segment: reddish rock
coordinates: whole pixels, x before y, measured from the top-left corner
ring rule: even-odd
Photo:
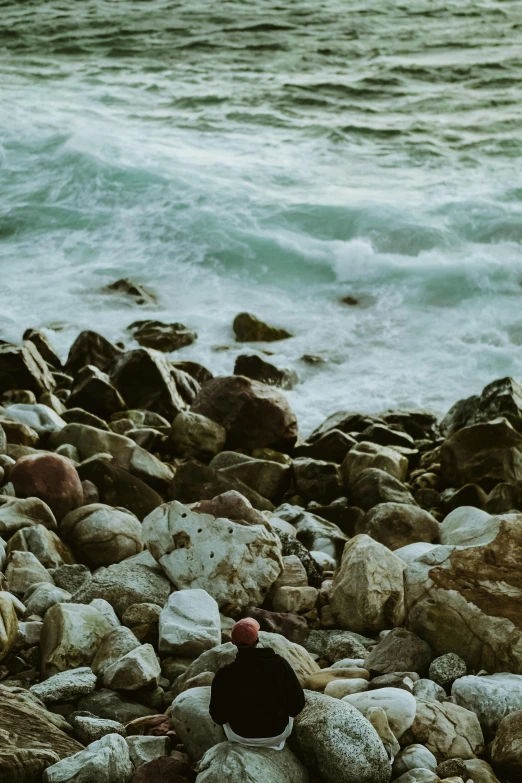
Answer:
[[[137,769],[131,779],[131,783],[193,783],[196,779],[196,773],[192,770],[188,764],[175,758],[164,756],[144,764]]]
[[[287,453],[291,451],[296,441],[298,432],[297,420],[286,399],[279,391],[260,382],[241,376],[230,376],[216,378],[204,384],[191,407],[192,412],[201,414],[222,425],[227,431],[227,449],[235,450],[242,449],[250,451],[256,448],[268,447]]]
[[[277,633],[283,636],[292,642],[303,645],[307,639],[309,634],[309,628],[305,618],[296,615],[289,612],[274,612],[255,607],[246,607],[241,614],[241,618],[251,617],[259,622],[261,630],[271,633]]]
[[[70,511],[82,505],[84,497],[82,484],[76,470],[70,461],[64,457],[53,453],[40,453],[21,457],[11,470],[10,479],[13,484],[18,497],[37,497],[46,503],[51,509],[59,521]]]
[[[165,714],[158,714],[156,715],[146,716],[138,718],[126,724],[126,730],[127,736],[167,736],[176,737],[174,727],[169,717]]]

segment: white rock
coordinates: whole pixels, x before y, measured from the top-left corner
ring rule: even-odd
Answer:
[[[6,496],[0,497],[0,534],[7,539],[19,530],[26,527],[41,524],[48,529],[52,530],[56,530],[57,526],[56,520],[49,506],[41,500],[37,498],[18,498]]]
[[[43,777],[44,783],[128,783],[134,771],[126,741],[118,734],[109,734],[78,753],[62,760],[45,770]]]
[[[452,694],[457,704],[475,713],[484,731],[488,733],[495,733],[502,718],[511,713],[522,710],[522,675],[506,673],[498,673],[487,676],[467,676],[457,679],[452,685]]]
[[[416,701],[413,695],[402,689],[385,687],[362,693],[356,693],[344,697],[342,702],[347,702],[360,711],[363,715],[367,714],[368,710],[375,707],[384,709],[388,719],[389,726],[398,739],[411,727],[415,718],[416,710]]]
[[[309,553],[318,566],[321,571],[325,571],[328,570],[333,571],[337,568],[337,563],[334,557],[325,552],[321,551],[315,551],[313,550]]]
[[[421,768],[435,772],[438,763],[436,758],[433,753],[420,744],[414,744],[406,747],[400,751],[393,764],[393,771],[394,775],[399,776],[411,770]]]
[[[25,425],[36,431],[39,435],[59,431],[65,427],[66,423],[54,410],[43,404],[32,404],[16,403],[5,408],[3,415],[7,418]]]
[[[196,658],[205,651],[217,646],[221,643],[221,627],[218,604],[204,589],[182,590],[172,593],[160,614],[159,625],[159,648],[160,652],[179,657],[191,657]]]
[[[436,683],[429,679],[421,678],[413,684],[413,694],[415,698],[427,701],[434,701],[443,702],[447,695],[444,689]]]
[[[97,610],[107,621],[110,625],[114,628],[120,627],[121,624],[112,606],[105,600],[100,598],[96,598],[91,601],[89,605]]]
[[[286,746],[281,752],[265,748],[246,747],[236,743],[222,742],[206,752],[200,763],[197,783],[233,783],[241,781],[248,783],[260,782],[265,783],[308,783],[309,777],[307,772],[300,762]]]
[[[146,644],[138,647],[123,656],[104,671],[104,685],[114,690],[124,690],[132,691],[157,683],[158,679],[161,674],[161,667],[151,644]]]
[[[331,669],[342,668],[346,668],[355,667],[364,668],[364,658],[345,658],[337,661],[330,666]]]
[[[69,701],[78,698],[95,690],[97,678],[89,667],[83,667],[72,670],[61,672],[31,687],[29,691],[46,704],[58,701]]]
[[[324,690],[325,695],[330,696],[333,698],[342,699],[346,696],[356,693],[365,692],[368,688],[368,683],[367,679],[357,678],[345,679],[333,680],[327,684]]]
[[[370,468],[376,468],[384,471],[400,481],[405,481],[408,469],[408,458],[392,448],[371,442],[362,441],[358,443],[349,450],[341,466],[341,474],[346,484],[353,484],[359,474],[364,470]]]
[[[194,760],[199,760],[210,748],[226,739],[223,729],[212,721],[209,712],[211,690],[209,686],[188,689],[181,694],[173,701],[171,709],[171,718],[180,741],[184,744],[190,757]]]
[[[42,674],[47,676],[59,672],[90,665],[104,637],[112,630],[110,625],[100,613],[92,607],[81,604],[63,603],[52,606],[45,615],[41,636],[41,656]]]
[[[428,701],[418,700],[415,718],[411,727],[402,737],[402,745],[413,744],[422,744],[430,750],[440,761],[453,758],[470,759],[482,753],[484,748],[484,739],[477,716],[472,712],[456,704],[449,702]]]
[[[140,735],[127,737],[126,740],[129,750],[131,760],[135,768],[137,768],[157,758],[168,755],[170,751],[170,738],[166,736],[141,736]]]
[[[278,588],[284,586],[299,587],[308,586],[308,579],[306,571],[300,559],[295,555],[283,556],[283,570],[275,581],[272,588],[272,592]],[[295,536],[295,528],[294,533]]]
[[[394,554],[402,560],[408,565],[437,546],[426,542],[416,542],[394,550]]]
[[[281,586],[275,592],[273,598],[273,607],[275,612],[288,612],[296,614],[312,610],[315,606],[319,592],[316,588],[307,586],[305,587]]]
[[[423,768],[419,768],[417,769],[409,770],[394,781],[394,783],[441,783],[439,776],[433,771]],[[452,781],[452,783],[457,783],[458,779],[456,781]]]
[[[276,534],[261,525],[249,525],[194,512],[176,501],[172,501],[154,510],[143,522],[143,536],[145,544],[177,589],[200,587],[212,595],[220,606],[231,603],[241,606],[262,604],[272,585],[279,575],[283,567],[281,544]]]
[[[476,507],[460,506],[448,514],[440,525],[440,541],[442,545],[474,546],[488,543],[495,538],[500,524],[499,519]]]
[[[125,655],[131,651],[139,647],[140,643],[132,631],[124,625],[116,629],[113,629],[105,636],[98,649],[92,663],[92,670],[98,676],[103,678],[105,671]]]
[[[24,596],[27,591],[32,585],[45,582],[51,584],[55,584],[50,574],[38,560],[32,552],[20,551],[14,551],[9,554],[5,575],[10,589],[15,595]]]

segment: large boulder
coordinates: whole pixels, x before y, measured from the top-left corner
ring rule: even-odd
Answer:
[[[4,391],[15,389],[23,389],[31,391],[38,397],[44,393],[54,391],[56,383],[50,370],[34,344],[30,341],[25,341],[21,347],[7,343],[0,344],[0,388]]]
[[[64,517],[67,513],[83,504],[83,489],[77,472],[70,460],[57,454],[45,453],[38,453],[21,457],[13,467],[10,473],[10,480],[13,484],[18,497],[27,498],[39,498],[49,506],[58,520]]]
[[[309,777],[306,770],[288,748],[278,751],[267,748],[255,748],[229,742],[223,742],[214,746],[207,751],[200,762],[197,783],[223,783],[223,781],[244,781],[250,783],[257,781],[268,783],[308,783]]]
[[[490,672],[507,671],[518,673],[522,672],[522,584],[520,576],[522,569],[522,516],[514,514],[500,517],[500,524],[492,528],[490,542],[468,547],[439,546],[414,560],[405,570],[405,593],[408,628],[427,641],[438,656],[451,651],[457,654],[473,669],[484,669]]]
[[[63,603],[52,606],[46,613],[41,633],[41,661],[42,675],[47,676],[68,670],[90,665],[103,639],[112,629],[111,625],[97,610],[92,607],[79,604]]]
[[[297,755],[307,767],[314,767],[319,772],[324,783],[387,783],[390,779],[391,769],[384,747],[376,731],[361,713],[350,705],[322,694],[306,692],[306,706],[295,720],[295,743]]]
[[[342,628],[362,633],[374,633],[396,626],[402,625],[405,616],[403,574],[405,564],[384,546],[365,535],[358,535],[345,544],[341,565],[335,574],[330,595],[330,604],[332,612]]]
[[[134,770],[126,740],[118,734],[112,733],[92,743],[85,749],[47,768],[44,774],[43,783],[90,783],[94,781],[98,783],[128,783]]]
[[[522,711],[522,675],[503,673],[498,673],[487,676],[464,676],[457,679],[452,685],[452,696],[455,702],[461,706],[476,713],[484,732],[488,735],[494,735],[500,723],[505,716],[515,712]]]
[[[163,416],[170,421],[181,411],[187,407],[182,394],[182,389],[178,387],[178,381],[188,383],[188,376],[173,366],[162,353],[151,349],[141,348],[136,350],[128,351],[120,356],[113,365],[110,376],[112,383],[118,390],[129,407],[153,411]]]
[[[494,767],[500,774],[505,775],[508,780],[519,780],[522,776],[522,711],[507,715],[501,722],[491,749],[491,759]]]
[[[125,508],[141,520],[164,502],[163,498],[145,482],[130,473],[126,470],[104,460],[94,458],[87,461],[78,467],[78,474],[81,480],[92,482],[97,488],[100,502],[115,507]]]
[[[208,592],[221,606],[231,602],[241,607],[261,604],[282,569],[282,554],[280,540],[268,528],[260,525],[250,525],[194,512],[175,500],[155,510],[143,521],[143,536],[145,544],[177,589],[200,587]]]
[[[440,424],[440,428],[444,436],[449,437],[462,428],[476,424],[491,421],[499,417],[506,417],[519,431],[522,427],[522,386],[512,378],[507,377],[494,381],[486,386],[480,395],[474,395],[466,399],[459,400],[448,412]]]
[[[255,448],[269,447],[286,453],[292,449],[297,439],[297,420],[284,396],[273,388],[240,375],[216,378],[204,384],[190,409],[195,413],[201,414],[221,424],[227,432],[227,448],[251,450]]]
[[[205,590],[195,588],[173,592],[161,612],[159,620],[159,652],[179,657],[190,657],[197,658],[200,654],[221,644],[221,630],[219,608],[216,602]]]
[[[406,504],[389,502],[377,505],[370,509],[355,525],[355,534],[364,533],[388,547],[392,551],[417,542],[437,543],[439,539],[439,523],[429,512],[416,506]]]
[[[209,713],[211,690],[210,685],[201,687],[191,688],[178,695],[172,704],[170,712],[172,721],[178,737],[185,746],[190,757],[194,760],[199,760],[205,752],[217,744],[225,740],[225,735],[222,727],[214,723]]]
[[[401,745],[421,744],[434,754],[439,762],[451,758],[470,759],[481,754],[484,749],[484,740],[481,728],[477,717],[474,713],[450,702],[425,701],[418,699],[417,704],[416,715],[410,729],[401,738]]]
[[[450,486],[461,486],[468,483],[480,483],[486,490],[490,490],[497,482],[508,482],[515,483],[522,480],[522,436],[510,423],[506,418],[499,418],[492,421],[472,425],[459,430],[444,441],[440,449],[441,474],[444,482]]]
[[[493,528],[497,532],[501,517],[496,518],[482,510],[471,506],[461,506],[449,513],[444,519],[440,526],[440,540],[443,545],[470,546],[480,545],[491,540]]]
[[[79,560],[92,567],[106,566],[117,563],[142,551],[143,547],[141,523],[133,514],[99,503],[84,506],[69,513],[62,521],[59,527],[60,536],[73,548]]]

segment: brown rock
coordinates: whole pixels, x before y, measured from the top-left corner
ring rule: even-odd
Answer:
[[[273,388],[241,376],[218,377],[203,385],[192,407],[193,412],[202,414],[224,426],[227,431],[227,449],[250,449],[268,447],[287,453],[292,449],[297,438],[297,420],[284,396]]]
[[[71,375],[75,376],[81,368],[87,365],[93,365],[104,372],[114,360],[123,353],[122,349],[114,345],[97,333],[92,331],[83,331],[78,336],[71,347],[65,367],[65,371]]]
[[[55,350],[46,336],[43,332],[36,329],[28,329],[24,332],[23,339],[25,341],[27,340],[32,342],[46,363],[58,371],[63,367],[61,361]]]
[[[522,424],[522,386],[512,378],[507,377],[492,382],[485,387],[480,396],[476,395],[459,401],[451,408],[442,421],[440,427],[443,434],[448,438],[462,428],[476,424],[491,421],[499,417],[506,417],[518,430]]]
[[[309,628],[307,622],[303,617],[287,612],[277,612],[269,611],[256,607],[247,607],[242,610],[241,617],[252,617],[258,621],[262,630],[271,633],[278,633],[293,642],[298,644],[303,645],[309,634]]]
[[[185,505],[203,500],[211,500],[218,495],[234,490],[248,499],[254,508],[260,510],[274,510],[273,504],[234,476],[226,475],[222,472],[194,461],[190,461],[178,466],[168,493],[168,500],[177,500]]]
[[[196,779],[196,774],[187,763],[181,762],[177,759],[168,756],[164,756],[153,760],[142,765],[135,771],[131,779],[131,783],[193,783]]]
[[[101,459],[94,459],[86,462],[78,468],[79,479],[91,481],[97,488],[99,495],[99,501],[108,505],[127,509],[141,521],[152,511],[164,502],[163,498],[143,481],[125,470]]]
[[[68,512],[82,505],[83,501],[83,492],[81,481],[75,468],[69,460],[56,454],[47,453],[24,456],[19,459],[11,471],[10,477],[18,497],[37,497],[46,503],[51,509],[58,520],[62,519]]]
[[[376,645],[365,660],[364,665],[372,674],[385,674],[395,672],[415,672],[422,677],[428,676],[429,666],[433,658],[433,654],[429,645],[417,636],[403,628],[394,628]]]
[[[9,343],[0,344],[0,388],[5,391],[12,389],[26,389],[33,392],[37,398],[43,393],[55,391],[56,383],[46,363],[32,342],[27,341],[21,346],[16,346]]]
[[[409,544],[421,541],[431,543],[439,542],[439,524],[431,514],[421,508],[406,504],[389,502],[376,505],[356,524],[355,530],[356,534],[365,533],[386,546],[393,551]]]
[[[128,297],[134,300],[137,305],[151,305],[157,303],[157,298],[153,291],[143,285],[134,283],[125,277],[107,285],[103,290],[109,293],[118,293]]]
[[[270,342],[277,341],[292,337],[290,333],[283,329],[273,327],[266,324],[250,313],[240,313],[235,318],[233,324],[234,333],[238,342],[257,342],[255,341]]]
[[[491,760],[494,767],[499,774],[503,775],[510,781],[516,781],[522,779],[522,711],[518,711],[507,715],[501,722],[497,731],[491,750]]]
[[[4,783],[40,783],[44,770],[60,761],[60,757],[54,751],[42,749],[26,749],[18,750],[14,747],[12,751],[0,749],[0,780]]]
[[[464,760],[473,758],[484,751],[484,740],[478,719],[475,713],[450,702],[425,701],[418,699],[417,704],[417,711],[412,725],[401,738],[402,747],[412,744],[422,744],[435,755],[439,762],[457,757]]]
[[[333,429],[320,436],[318,439],[311,443],[306,442],[296,447],[294,451],[294,457],[306,457],[318,460],[323,460],[340,464],[343,462],[348,452],[358,442],[353,438],[337,429]]]

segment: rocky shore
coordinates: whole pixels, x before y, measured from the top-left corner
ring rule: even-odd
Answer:
[[[63,363],[44,333],[30,328],[20,345],[0,343],[0,782],[5,783],[337,783],[515,783],[522,780],[522,386],[510,378],[493,382],[479,395],[457,402],[441,421],[427,411],[337,412],[304,441],[283,391],[298,381],[294,374],[255,356],[240,357],[234,376],[214,378],[207,368],[193,362],[174,362],[165,355],[198,338],[183,325],[137,320],[129,330],[140,347],[129,350],[92,331],[80,333]],[[306,705],[283,752],[232,745],[207,713],[213,674],[235,656],[229,632],[237,618],[254,616],[262,626],[261,642],[289,660],[306,691]],[[241,313],[233,324],[238,342],[286,340],[288,333]],[[137,289],[132,295],[147,301],[148,292]]]

